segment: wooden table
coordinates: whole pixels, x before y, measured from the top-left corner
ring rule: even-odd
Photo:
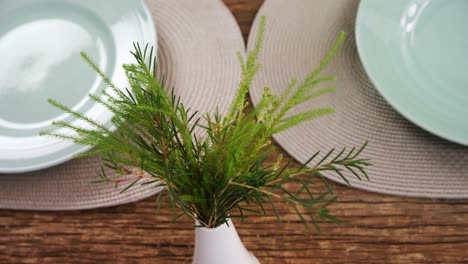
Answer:
[[[323,235],[303,236],[304,228],[289,208],[280,204],[280,210],[286,220],[282,225],[278,225],[274,217],[253,217],[243,224],[235,223],[247,248],[255,254],[263,264],[298,263],[304,264],[317,263],[468,263],[468,200],[419,199],[387,196],[365,192],[333,184],[336,190],[342,197],[332,208],[336,215],[342,218],[343,224],[328,224],[323,226]],[[193,249],[193,224],[188,218],[172,224],[170,210],[155,214],[155,205],[153,197],[140,202],[104,209],[68,212],[42,212],[0,211],[0,263],[165,263],[190,263]],[[240,24],[246,38],[255,14],[261,4],[262,0],[225,0]]]

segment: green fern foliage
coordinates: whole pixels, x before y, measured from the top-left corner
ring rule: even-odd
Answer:
[[[265,18],[261,18],[256,45],[246,58],[238,54],[242,70],[242,79],[228,114],[212,113],[201,114],[183,105],[174,91],[166,92],[164,81],[157,79],[154,74],[156,64],[152,48],[135,44],[133,54],[137,62],[123,66],[130,86],[124,90],[118,89],[86,54],[82,54],[84,59],[101,77],[110,88],[100,96],[91,95],[92,99],[106,107],[114,114],[112,122],[117,129],[114,133],[101,124],[53,100],[48,100],[51,104],[85,122],[86,127],[58,121],[53,123],[58,128],[64,128],[68,133],[58,132],[63,130],[44,131],[40,134],[71,140],[78,144],[95,146],[94,150],[81,155],[100,154],[103,160],[103,167],[96,182],[114,184],[123,191],[139,184],[161,189],[157,196],[158,207],[167,206],[174,209],[174,220],[186,215],[206,227],[215,227],[225,223],[229,218],[240,217],[243,221],[250,213],[267,214],[266,206],[271,206],[279,221],[281,216],[276,209],[277,201],[289,204],[307,228],[311,224],[318,229],[321,222],[338,221],[327,207],[337,199],[324,177],[325,172],[340,175],[347,182],[346,175],[351,175],[360,179],[367,178],[366,168],[369,164],[367,160],[359,158],[364,148],[338,151],[332,150],[323,156],[311,153],[311,159],[300,168],[290,166],[290,162],[283,162],[281,156],[274,165],[265,162],[275,149],[270,136],[302,123],[335,112],[330,108],[313,109],[294,115],[287,115],[291,108],[326,93],[334,92],[334,87],[319,89],[320,84],[333,81],[334,77],[320,75],[344,40],[345,34],[341,32],[336,42],[317,68],[300,84],[294,79],[281,95],[271,94],[269,88],[265,88],[263,96],[254,110],[246,112],[247,102],[246,98],[255,75],[260,68],[257,59],[261,50],[265,28]],[[120,176],[116,178],[108,176],[107,170],[117,171]],[[293,192],[287,186],[292,183],[300,186]],[[325,191],[319,191],[318,185],[326,185]],[[203,130],[203,136],[196,135],[195,130]]]

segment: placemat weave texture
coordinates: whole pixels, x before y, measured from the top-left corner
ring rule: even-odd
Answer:
[[[208,111],[213,112],[218,107],[221,112],[227,111],[240,79],[240,68],[236,54],[237,50],[243,52],[245,48],[240,30],[234,18],[225,5],[220,0],[146,0],[147,5],[151,12],[157,28],[158,38],[158,76],[165,78],[168,89],[173,87],[186,105],[203,113]],[[101,162],[99,156],[84,159],[74,160],[55,167],[27,174],[0,175],[0,208],[9,209],[38,210],[75,210],[111,206],[136,201],[155,194],[158,190],[137,186],[122,194],[111,185],[90,183],[98,178]]]
[[[305,0],[267,0],[261,8],[250,36],[248,46],[253,47],[260,16],[267,15],[267,28],[264,47],[260,57],[262,67],[251,91],[251,96],[254,104],[259,102],[264,86],[270,86],[275,93],[283,91],[292,77],[301,80],[316,67],[321,59],[332,45],[340,31],[348,32],[348,36],[342,48],[324,74],[337,76],[336,92],[318,98],[295,109],[294,113],[318,107],[334,107],[338,113],[311,121],[276,135],[275,140],[295,159],[303,164],[314,153],[319,150],[326,152],[334,148],[360,146],[368,140],[369,144],[362,157],[370,158],[373,165],[368,169],[370,181],[361,181],[348,177],[353,187],[375,192],[395,195],[440,198],[468,198],[468,148],[441,139],[417,127],[405,119],[387,104],[370,82],[359,60],[354,37],[355,19],[359,2],[355,0],[319,0],[315,1]],[[333,180],[343,182],[338,177],[328,176]]]

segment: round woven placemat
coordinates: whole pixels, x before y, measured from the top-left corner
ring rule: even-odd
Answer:
[[[221,112],[227,111],[240,79],[240,67],[235,53],[245,49],[239,28],[233,16],[220,0],[148,0],[146,2],[153,16],[158,32],[158,76],[164,76],[168,88],[174,87],[176,93],[186,105],[203,113],[208,111],[213,112],[218,107]],[[38,210],[72,210],[102,207],[131,202],[153,195],[157,190],[139,186],[130,189],[121,195],[112,185],[98,184],[91,184],[97,177],[101,162],[98,156],[84,159],[74,160],[52,168],[26,174],[0,175],[0,208],[9,209]]]
[[[430,134],[410,123],[389,106],[372,85],[366,75],[360,62],[355,43],[354,34],[355,19],[358,5],[358,0],[294,0],[290,1],[276,0],[267,0],[262,7],[250,34],[249,47],[253,46],[260,16],[267,15],[267,28],[264,47],[260,57],[262,67],[251,92],[253,102],[258,103],[264,86],[270,86],[273,92],[281,92],[287,85],[292,76],[301,80],[316,67],[336,38],[340,30],[348,33],[347,40],[324,74],[337,76],[335,93],[320,97],[295,109],[295,112],[316,107],[331,106],[337,110],[336,114],[317,119],[276,135],[275,140],[293,157],[302,163],[318,150],[326,152],[333,148],[360,146],[368,140],[370,144],[362,156],[371,159],[372,166],[368,170],[371,181],[361,181],[349,177],[352,186],[358,188],[375,192],[396,195],[437,198],[468,198],[468,148],[444,140]],[[342,182],[338,177],[328,175],[331,179]]]

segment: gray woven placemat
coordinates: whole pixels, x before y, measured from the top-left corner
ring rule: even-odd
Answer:
[[[359,146],[369,140],[369,145],[363,155],[370,158],[373,165],[369,170],[370,182],[357,180],[350,178],[353,187],[375,192],[397,195],[438,198],[468,198],[468,148],[443,140],[424,131],[406,120],[387,104],[371,84],[361,65],[355,44],[354,33],[355,18],[358,5],[358,0],[293,0],[289,1],[277,0],[266,0],[258,15],[267,15],[267,28],[264,47],[260,57],[262,67],[251,91],[251,95],[254,103],[259,101],[264,86],[270,86],[273,92],[281,92],[287,85],[291,77],[296,77],[300,80],[316,67],[341,30],[349,33],[344,45],[331,64],[326,73],[337,76],[337,92],[316,99],[295,110],[301,110],[324,106],[331,106],[338,110],[336,114],[320,118],[275,136],[276,141],[291,155],[300,162],[304,162],[317,150],[327,151],[333,148]],[[258,22],[258,16],[249,39],[249,47],[253,46]],[[342,182],[336,176],[329,178]]]
[[[158,34],[158,76],[164,76],[168,87],[174,86],[176,92],[186,105],[201,112],[214,111],[218,106],[221,112],[226,111],[235,93],[240,77],[240,68],[235,52],[245,50],[243,40],[238,25],[226,6],[220,0],[146,0],[157,26]],[[52,168],[32,173],[13,175],[0,175],[0,208],[9,209],[40,210],[70,210],[102,207],[131,202],[153,195],[158,190],[140,187],[133,188],[121,195],[110,185],[90,183],[96,179],[100,166],[100,160],[97,156],[85,159],[74,160]]]

